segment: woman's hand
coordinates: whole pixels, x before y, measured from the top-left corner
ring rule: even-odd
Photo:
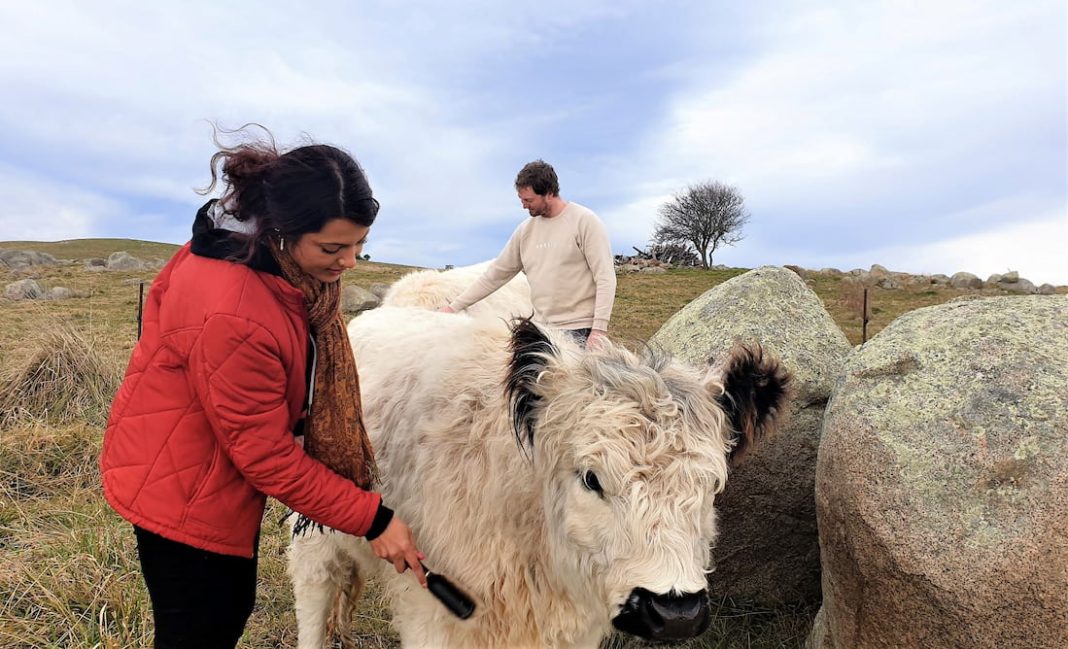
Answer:
[[[416,547],[410,528],[395,515],[380,536],[369,542],[376,556],[393,564],[398,573],[402,573],[410,566],[424,588],[426,587],[426,578],[420,562],[426,557]]]

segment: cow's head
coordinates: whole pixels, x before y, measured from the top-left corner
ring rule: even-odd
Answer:
[[[765,357],[759,348],[736,347],[727,359],[702,373],[652,352],[643,358],[610,343],[593,352],[583,352],[567,338],[522,320],[513,325],[512,356],[507,383],[518,444],[531,456],[542,491],[551,556],[558,574],[572,578],[568,586],[587,601],[602,602],[607,617],[619,629],[645,638],[663,640],[681,639],[702,633],[710,621],[705,580],[716,530],[713,499],[724,487],[730,465],[772,428],[784,405],[789,377],[777,361]]]

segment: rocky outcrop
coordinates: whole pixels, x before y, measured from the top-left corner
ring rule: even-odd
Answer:
[[[376,282],[371,284],[369,291],[380,299],[384,298],[384,296],[389,292],[390,285],[380,282]]]
[[[73,298],[78,294],[75,291],[67,287],[59,286],[53,286],[42,297],[48,300],[59,300]]]
[[[996,274],[989,277],[987,281],[987,285],[997,287],[1007,291],[1026,294],[1035,294],[1039,290],[1028,280],[1020,277],[1018,272],[1011,271],[1003,275]]]
[[[1056,287],[1045,283],[1037,288],[1029,280],[1020,277],[1017,271],[991,275],[985,282],[974,274],[965,272],[957,272],[952,278],[942,274],[913,274],[891,271],[878,264],[873,264],[869,270],[853,269],[845,273],[833,268],[825,268],[818,271],[805,269],[795,266],[786,266],[804,278],[810,279],[817,275],[828,277],[841,277],[844,281],[868,287],[877,287],[890,290],[912,287],[954,288],[959,290],[998,289],[1013,293],[1028,294],[1056,294]]]
[[[144,268],[144,263],[139,259],[124,251],[118,251],[110,254],[106,262],[106,268],[109,270],[140,270]]]
[[[4,291],[4,298],[11,300],[19,300],[36,299],[42,297],[44,293],[41,287],[35,279],[23,279],[6,285]]]
[[[23,279],[6,285],[4,291],[4,297],[9,300],[17,301],[24,300],[58,300],[72,298],[81,294],[69,288],[61,286],[53,286],[45,291],[35,279]]]
[[[21,269],[33,266],[47,266],[56,265],[60,262],[50,254],[29,250],[0,249],[0,267],[6,267],[12,269]]]
[[[381,303],[381,298],[366,289],[356,285],[348,285],[343,287],[341,298],[341,310],[347,313],[357,313],[378,307]]]

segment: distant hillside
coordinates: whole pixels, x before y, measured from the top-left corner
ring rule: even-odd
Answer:
[[[649,339],[665,321],[695,298],[721,283],[748,270],[743,268],[711,269],[672,268],[660,274],[619,273],[611,331],[618,340],[643,342]],[[95,298],[55,303],[87,321],[99,322],[102,317],[127,318],[136,306],[137,293],[122,282],[127,280],[150,279],[159,271],[154,264],[144,269],[102,273],[86,272],[80,261],[72,265],[35,267],[34,276],[47,289],[58,285]],[[890,273],[899,280],[893,287],[870,286],[867,334],[869,339],[902,313],[965,296],[985,297],[1015,294],[1001,287],[986,284],[981,288],[957,288],[925,282],[911,282]],[[13,241],[0,243],[0,249],[36,250],[63,259],[107,258],[112,252],[125,251],[142,260],[169,259],[180,246],[172,244],[125,239],[81,239],[56,242]],[[859,344],[863,338],[863,323],[859,314],[864,285],[843,273],[808,271],[797,269],[853,344]],[[390,284],[418,267],[362,260],[342,281],[347,285],[357,285],[368,288],[377,283]],[[10,341],[19,340],[35,327],[37,311],[28,312],[25,327],[17,330],[11,320],[12,305],[8,302],[5,328],[0,334],[0,350]],[[0,265],[0,289],[6,283],[23,277]],[[1068,294],[1068,287],[1059,287],[1057,293]],[[115,302],[104,304],[105,295]]]
[[[59,259],[72,259],[107,258],[112,252],[125,251],[136,257],[143,259],[151,259],[155,258],[168,259],[179,249],[179,245],[174,244],[128,239],[118,239],[90,238],[59,241],[55,242],[23,241],[0,241],[0,248],[7,249],[32,250],[50,254]]]
[[[106,258],[114,252],[124,251],[141,260],[168,259],[181,247],[176,244],[163,243],[130,239],[98,239],[78,239],[53,242],[25,241],[0,241],[0,249],[30,250],[50,254],[58,259],[81,260],[93,258]],[[367,261],[360,261],[355,269],[346,274],[346,282],[361,283],[367,285],[377,282],[391,283],[404,275],[422,268],[413,266]]]
[[[131,239],[108,238],[86,238],[51,242],[29,241],[0,241],[0,249],[31,250],[50,254],[59,259],[83,260],[93,258],[106,258],[114,252],[124,251],[142,260],[162,259],[167,260],[181,247],[180,245]],[[412,266],[366,261],[360,261],[355,271],[351,271],[349,276],[372,281],[393,281],[403,275],[422,268]]]

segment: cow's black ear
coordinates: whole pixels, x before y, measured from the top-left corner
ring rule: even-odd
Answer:
[[[536,325],[528,318],[518,318],[512,321],[511,359],[505,384],[505,388],[510,404],[514,431],[517,441],[521,448],[526,447],[533,448],[536,412],[541,400],[541,395],[537,388],[538,379],[551,360],[558,355],[558,350],[550,341],[543,330]]]
[[[736,345],[722,363],[718,363],[710,373],[710,377],[722,386],[722,393],[717,397],[732,429],[733,446],[728,457],[731,465],[735,465],[756,445],[780,425],[790,394],[790,385],[792,378],[789,372],[778,360],[768,356],[760,346]]]

